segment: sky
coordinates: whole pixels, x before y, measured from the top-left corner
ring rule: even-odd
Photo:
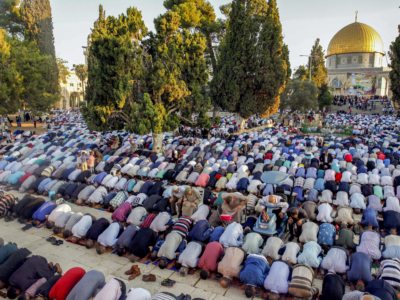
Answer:
[[[330,40],[341,28],[355,21],[355,11],[358,11],[358,22],[364,23],[375,29],[382,37],[385,51],[388,52],[390,45],[398,35],[398,28],[400,17],[400,2],[396,0],[336,0],[332,1],[324,0],[277,0],[285,43],[289,45],[291,68],[296,69],[308,61],[307,57],[300,57],[300,55],[308,55],[316,39],[320,37],[320,43],[325,51],[328,47]],[[127,7],[134,6],[141,11],[145,23],[149,30],[154,30],[153,19],[166,11],[163,5],[163,0],[70,0],[66,1],[60,0],[51,0],[56,52],[56,56],[68,61],[68,65],[84,63],[83,46],[87,46],[87,38],[91,31],[94,22],[98,16],[98,8],[101,3],[107,15],[117,16],[126,12]],[[222,17],[218,7],[231,1],[229,0],[208,0],[214,7],[218,17]],[[383,65],[386,66],[386,58]]]

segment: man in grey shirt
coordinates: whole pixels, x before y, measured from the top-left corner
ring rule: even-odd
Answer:
[[[102,272],[95,270],[91,270],[85,274],[82,278],[74,287],[68,295],[67,300],[88,300],[95,296],[95,293],[102,288],[105,284],[105,278]]]
[[[78,200],[76,202],[77,205],[81,205],[86,201],[87,201],[90,196],[96,189],[93,185],[90,185],[86,187],[78,194]]]
[[[72,212],[66,212],[56,220],[55,225],[53,229],[53,231],[56,235],[57,234],[61,233],[64,229],[67,223],[71,217],[71,216],[75,214]]]
[[[101,204],[104,200],[108,193],[107,189],[103,186],[100,186],[91,194],[87,201],[87,204],[90,206],[94,204]]]
[[[84,215],[80,212],[76,212],[78,213],[74,213],[69,219],[66,225],[65,226],[65,230],[63,233],[63,237],[66,238],[70,237],[73,226],[79,222],[83,216]]]
[[[143,207],[137,207],[132,210],[127,219],[127,223],[131,225],[140,226],[141,226],[147,215],[147,212],[145,208]]]
[[[161,212],[163,213],[158,214],[151,224],[150,227],[153,231],[157,232],[157,233],[166,231],[169,227],[173,225],[172,217],[170,213],[166,212]]]
[[[118,239],[116,245],[118,247],[117,252],[118,256],[120,256],[124,255],[124,254],[129,247],[130,244],[133,238],[135,237],[136,233],[139,229],[138,227],[131,225],[129,225],[123,232],[119,238]]]

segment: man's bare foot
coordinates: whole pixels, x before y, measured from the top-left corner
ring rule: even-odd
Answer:
[[[63,272],[59,264],[58,263],[54,266],[57,267],[57,273],[60,275],[64,274],[63,273]]]

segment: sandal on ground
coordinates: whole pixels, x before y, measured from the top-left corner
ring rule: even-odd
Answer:
[[[25,231],[33,227],[33,225],[32,224],[28,224],[23,227],[22,228],[23,231]]]
[[[64,243],[63,242],[62,240],[54,240],[54,241],[50,243],[53,245],[58,246]]]
[[[46,241],[51,242],[55,241],[57,239],[53,236],[49,237],[46,239]]]
[[[9,222],[14,220],[15,219],[11,216],[7,216],[5,219],[5,222]]]

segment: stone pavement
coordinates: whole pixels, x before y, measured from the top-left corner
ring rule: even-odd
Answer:
[[[137,263],[143,274],[131,281],[128,281],[128,276],[123,273],[133,265],[127,258],[108,253],[99,256],[94,249],[86,249],[86,247],[66,242],[59,246],[55,246],[45,240],[53,233],[45,227],[38,229],[34,227],[24,232],[20,229],[24,226],[16,220],[6,223],[3,218],[0,222],[0,237],[4,238],[5,243],[10,242],[17,243],[18,247],[25,247],[32,252],[33,255],[40,255],[46,257],[49,262],[59,263],[64,273],[74,267],[80,267],[88,271],[94,269],[103,272],[107,281],[113,278],[117,278],[122,280],[126,283],[127,289],[140,287],[146,289],[153,295],[159,292],[166,291],[178,295],[182,293],[190,294],[192,298],[200,298],[208,300],[225,300],[229,299],[240,300],[248,299],[245,295],[243,290],[233,287],[226,289],[222,288],[219,283],[209,280],[201,280],[199,276],[200,271],[198,269],[194,275],[188,275],[185,277],[181,277],[178,272],[165,269],[163,270],[151,264],[147,264]],[[89,213],[98,218],[103,217],[111,221],[111,214],[107,212],[87,207],[78,207],[71,203],[72,211],[75,212]],[[157,278],[156,282],[148,283],[142,281],[142,275],[148,273],[154,274]],[[171,288],[161,286],[161,280],[164,278],[169,278],[176,281],[175,285]],[[8,192],[21,200],[25,194],[14,191]],[[322,280],[315,279],[314,284],[321,292],[322,286]],[[347,293],[350,287],[346,287]],[[257,300],[260,298],[252,298]]]

